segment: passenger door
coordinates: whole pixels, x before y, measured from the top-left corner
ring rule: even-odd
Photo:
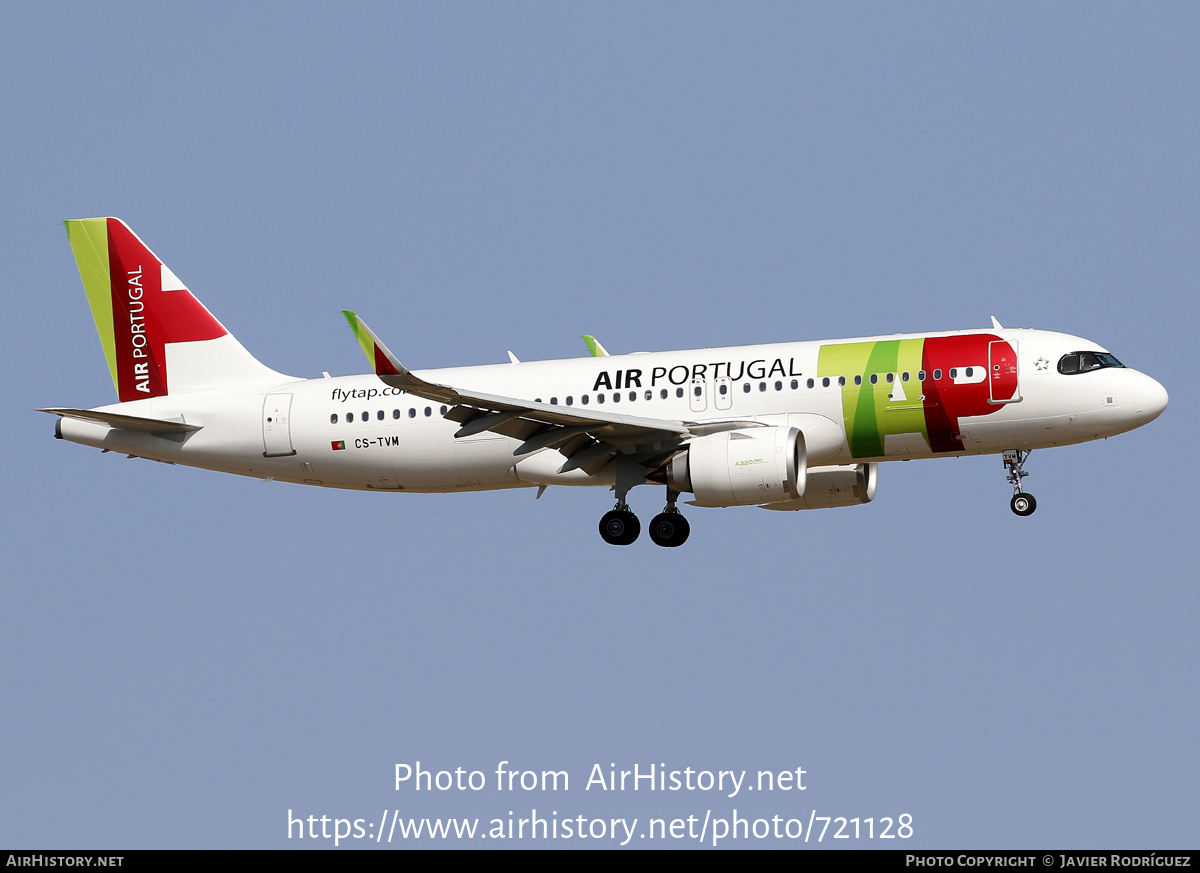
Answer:
[[[989,360],[988,364],[989,386],[989,404],[996,405],[1018,402],[1022,399],[1019,392],[1018,365],[1016,342],[1010,343],[1004,340],[989,342]]]
[[[263,457],[275,457],[295,455],[290,436],[290,408],[293,395],[289,393],[267,394],[264,400],[262,419],[264,450]]]

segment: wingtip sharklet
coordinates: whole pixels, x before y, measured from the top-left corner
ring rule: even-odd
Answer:
[[[581,335],[592,357],[603,357],[610,356],[608,351],[604,347],[593,335]]]
[[[369,362],[378,376],[405,376],[410,373],[387,348],[365,322],[353,310],[341,310]]]

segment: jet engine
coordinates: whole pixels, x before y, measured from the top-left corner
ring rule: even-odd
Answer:
[[[813,467],[807,470],[807,484],[803,495],[797,499],[761,504],[761,508],[775,510],[794,510],[842,507],[869,503],[875,496],[877,485],[878,463]]]
[[[807,459],[803,433],[797,428],[774,426],[726,431],[692,439],[684,449],[673,456],[667,466],[667,481],[671,490],[691,493],[695,496],[694,505],[712,507],[771,503],[799,499],[805,492]]]

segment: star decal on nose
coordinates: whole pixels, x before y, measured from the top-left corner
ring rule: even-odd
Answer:
[[[1044,356],[1038,358],[1034,363],[1037,370],[1042,371],[1046,370],[1050,362]]]

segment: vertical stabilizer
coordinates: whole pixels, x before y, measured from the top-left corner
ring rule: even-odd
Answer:
[[[262,365],[217,321],[165,264],[161,262],[121,220],[109,217],[66,221],[65,224],[119,400],[123,402],[238,383],[271,382],[287,378]]]

